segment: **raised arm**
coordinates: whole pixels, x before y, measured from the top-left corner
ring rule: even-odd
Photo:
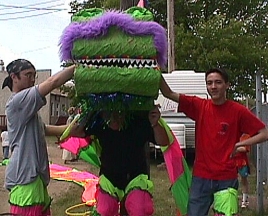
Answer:
[[[157,106],[154,109],[149,112],[149,120],[153,129],[154,133],[154,137],[157,145],[159,145],[164,146],[169,145],[169,141],[168,136],[166,131],[158,122],[161,115],[159,110]]]
[[[69,125],[62,125],[58,126],[54,125],[46,125],[45,128],[45,134],[48,136],[60,136],[68,126]]]
[[[161,93],[162,91],[163,96],[167,98],[176,102],[179,102],[179,98],[180,94],[172,91],[166,82],[163,76],[161,76],[160,89]]]
[[[263,128],[255,135],[249,138],[239,142],[235,144],[235,147],[231,155],[232,158],[237,152],[238,152],[241,147],[250,146],[257,144],[259,144],[267,140],[268,140],[268,130],[265,126],[265,128]]]
[[[236,148],[238,148],[242,146],[249,146],[262,143],[263,142],[267,140],[268,140],[268,131],[266,127],[262,129],[257,133],[257,134],[249,138],[239,142],[236,144]]]
[[[42,96],[46,96],[49,93],[54,89],[58,87],[59,87],[72,78],[74,72],[75,66],[76,65],[71,65],[73,66],[70,66],[57,73],[50,77],[46,80],[40,84],[39,85],[39,91]]]

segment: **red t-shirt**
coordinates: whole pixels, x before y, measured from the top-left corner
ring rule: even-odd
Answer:
[[[235,145],[239,140],[243,133],[249,134],[251,136],[255,135],[259,130],[265,127],[264,123],[262,122],[244,106],[233,101],[227,100],[223,105],[214,105],[210,99],[204,99],[194,96],[188,96],[181,94],[179,100],[179,110],[185,113],[189,117],[195,121],[195,160],[193,168],[193,175],[198,177],[215,180],[225,180],[237,178],[237,171],[234,158],[230,157]]]

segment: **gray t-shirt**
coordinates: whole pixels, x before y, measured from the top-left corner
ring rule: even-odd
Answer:
[[[24,185],[33,182],[36,178],[38,174],[47,186],[50,178],[49,173],[49,166],[47,149],[45,137],[44,125],[38,113],[41,107],[46,104],[46,99],[39,94],[38,86],[33,86],[17,93],[13,93],[8,100],[6,106],[7,123],[11,153],[10,161],[6,168],[5,181],[5,186],[8,190],[17,185]]]

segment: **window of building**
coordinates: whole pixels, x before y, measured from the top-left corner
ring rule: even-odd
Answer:
[[[55,116],[55,114],[54,103],[52,101],[50,109],[51,116]]]

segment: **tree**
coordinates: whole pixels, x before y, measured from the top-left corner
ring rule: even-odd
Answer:
[[[91,0],[87,1],[85,0],[81,3],[77,1],[79,0],[74,0],[70,2],[71,11],[69,13],[73,14],[77,12],[82,9],[89,8],[95,8],[93,7],[102,8],[103,6],[103,2],[105,1],[101,0]]]
[[[119,10],[120,8],[120,1],[118,0],[107,0],[103,1],[103,7],[106,8],[111,9],[115,9]]]
[[[138,4],[139,0],[120,0],[120,8],[121,10],[125,10],[133,6],[136,6]]]
[[[196,26],[194,32],[185,31],[182,25],[176,28],[176,51],[177,49],[176,58],[177,68],[186,69],[193,69],[197,71],[205,71],[209,68],[214,67],[221,67],[226,68],[229,73],[232,86],[229,92],[229,96],[232,98],[244,97],[246,96],[255,97],[255,77],[256,71],[259,67],[260,56],[265,55],[267,56],[256,41],[256,37],[247,33],[247,32],[242,21],[238,21],[231,19],[228,26],[222,25],[226,18],[223,16],[215,16],[207,21],[203,18]],[[266,62],[263,61],[263,67],[268,66]],[[266,72],[263,74],[267,74],[267,70]]]
[[[101,8],[114,9],[118,9],[125,10],[133,6],[135,6],[138,4],[139,0],[91,0],[87,1],[85,0],[81,3],[76,0],[74,0],[70,2],[71,9],[70,13],[72,13],[72,14],[82,9],[96,7]]]
[[[191,1],[175,0],[175,17],[174,17],[176,28],[175,47],[177,69],[189,69],[199,71],[204,71],[211,67],[219,66],[227,68],[230,73],[230,79],[232,83],[232,87],[229,92],[231,98],[238,97],[255,97],[255,77],[256,71],[260,70],[262,74],[263,91],[266,96],[267,86],[266,80],[268,76],[268,55],[267,48],[268,34],[267,21],[268,13],[266,1],[253,0],[239,0],[235,1],[231,0],[221,1],[203,0],[199,1],[195,0]],[[82,4],[78,4],[76,0],[73,3],[72,11],[83,8],[94,7],[114,8],[119,9],[120,6],[130,4],[129,6],[137,5],[138,1],[128,0],[104,0],[86,1]],[[166,27],[166,16],[167,10],[166,1],[160,0],[150,0],[149,8],[153,13],[155,17],[155,21]]]

